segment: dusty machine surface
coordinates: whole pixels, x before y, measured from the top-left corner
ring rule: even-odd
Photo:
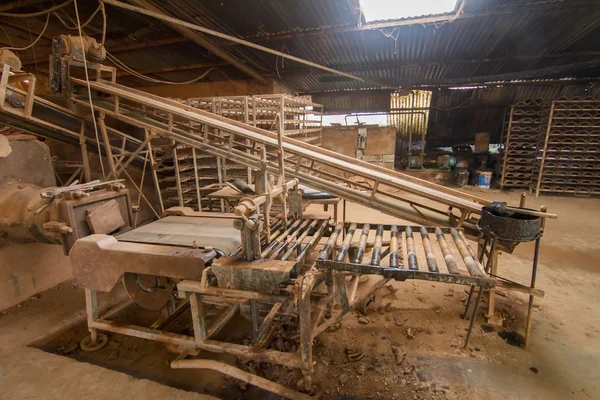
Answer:
[[[34,184],[41,187],[53,187],[57,185],[50,150],[46,144],[36,139],[35,136],[19,133],[13,129],[6,127],[0,130],[0,187],[7,185],[9,183],[27,183]]]
[[[232,214],[195,212],[188,208],[168,209],[164,218],[119,235],[92,235],[77,241],[70,254],[75,282],[86,290],[89,336],[82,341],[81,348],[90,351],[101,348],[109,341],[106,332],[127,335],[163,343],[181,355],[170,365],[174,368],[196,368],[216,370],[288,398],[299,399],[310,398],[306,393],[314,393],[312,349],[313,340],[391,281],[423,280],[464,285],[480,289],[471,315],[466,345],[475,322],[482,292],[496,288],[515,289],[515,284],[489,275],[490,262],[483,263],[484,253],[477,254],[469,245],[462,229],[409,225],[356,223],[344,221],[338,223],[302,216],[297,209],[293,216],[274,218],[267,212],[273,199],[286,193],[291,197],[298,192],[297,179],[271,187],[256,196],[241,199]],[[300,369],[303,375],[302,393],[223,363],[193,357],[201,351],[215,352]],[[247,316],[252,320],[252,343],[231,342],[214,339],[228,325],[237,313]],[[160,317],[148,327],[118,322],[116,317],[134,303],[145,309],[161,311]],[[109,291],[121,280],[131,299],[100,315],[98,310],[97,293]],[[286,352],[270,347],[273,334],[284,326],[300,335],[298,351]],[[172,331],[169,326],[184,313],[191,313],[193,336]],[[370,276],[369,283],[359,284],[363,276]],[[540,290],[531,289],[532,295],[544,295]]]
[[[61,244],[67,255],[75,241],[93,233],[112,233],[129,229],[133,226],[129,193],[119,181],[112,182],[93,182],[60,188],[43,188],[30,184],[11,183],[0,189],[0,232],[6,240],[23,243],[35,241],[50,244]]]

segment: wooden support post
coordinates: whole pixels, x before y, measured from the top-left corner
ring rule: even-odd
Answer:
[[[510,144],[510,136],[512,125],[514,108],[514,104],[513,106],[511,106],[509,121],[507,131],[506,144],[505,144],[503,161],[502,170],[502,175],[500,184],[501,188],[502,189],[504,185],[506,172],[507,162],[508,151]]]
[[[541,161],[538,176],[536,188],[536,198],[539,194],[542,180],[544,166],[546,157],[549,138],[552,125],[553,116],[555,105],[555,101],[552,101],[550,111],[548,118],[548,122],[546,131],[545,136],[543,149]]]
[[[0,80],[0,107],[4,108],[7,91],[8,85],[8,80],[10,73],[10,66],[7,64],[3,64],[2,70],[2,74]]]
[[[117,178],[117,174],[113,156],[111,145],[109,141],[108,135],[105,123],[105,116],[104,112],[99,112],[98,119],[98,123],[104,144],[107,158],[108,160],[110,171],[115,180]],[[98,157],[102,157],[101,153]]]
[[[283,144],[283,139],[285,127],[285,95],[281,95],[280,98],[281,103],[279,113],[278,145],[279,169],[279,174],[278,185],[285,185],[285,166]],[[288,194],[286,189],[282,193],[282,210],[283,218],[285,226],[287,226],[288,219],[287,206],[287,200]]]
[[[202,298],[201,294],[197,293],[190,293],[190,304],[192,316],[194,334],[195,342],[199,345],[203,343],[207,338],[205,322],[203,313]]]
[[[201,212],[202,210],[202,204],[201,200],[200,187],[198,169],[197,158],[196,149],[192,147],[192,153],[194,169],[195,185],[196,190],[197,202],[198,211]]]
[[[162,197],[162,193],[159,182],[157,172],[157,168],[155,159],[151,143],[149,140],[147,147],[148,147],[148,151],[153,179],[154,184],[159,204],[161,215],[164,213],[164,205]],[[147,137],[151,134],[154,132],[149,133],[147,128],[145,130],[145,136]]]
[[[173,150],[173,156],[175,172],[176,183],[177,195],[178,193],[179,206],[183,207],[184,205],[183,195],[182,188],[179,166],[177,148],[177,143],[175,143],[175,146]]]
[[[87,150],[87,146],[85,132],[85,120],[81,120],[81,124],[79,142],[82,155],[82,159],[84,171],[85,181],[90,183],[91,179],[91,172],[89,162],[89,155]]]

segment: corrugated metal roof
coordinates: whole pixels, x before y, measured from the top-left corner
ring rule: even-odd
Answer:
[[[597,59],[600,52],[600,6],[596,0],[529,1],[523,0],[468,0],[464,11],[470,17],[435,25],[415,25],[375,30],[358,30],[361,20],[358,0],[277,0],[229,0],[209,1],[173,0],[168,2],[168,12],[173,16],[255,42],[315,62],[368,78],[389,82],[420,81],[476,77],[516,72]],[[279,79],[297,93],[372,88],[376,86],[351,80],[331,79],[332,75],[252,49],[220,41],[215,42],[263,75]],[[182,36],[157,20],[107,5],[108,23],[106,46],[109,50],[137,43],[147,43]],[[220,61],[216,57],[191,41],[116,53],[120,60],[134,68],[144,69],[182,66]],[[30,28],[23,28],[22,20],[3,18],[7,35],[27,45],[28,29],[35,38],[46,18],[29,19]],[[182,81],[198,75],[199,70],[170,72],[162,75],[176,81]],[[85,21],[98,5],[93,1],[79,1],[80,18]],[[600,68],[589,68],[582,71],[563,72],[559,76],[600,76]],[[103,21],[98,15],[86,29],[89,34],[100,38]],[[46,37],[66,32],[53,16]],[[37,58],[49,51],[49,40],[44,39],[34,48]],[[220,67],[230,79],[247,78],[241,72],[229,67]],[[74,20],[73,7],[60,11],[64,18]],[[33,50],[20,54],[25,64],[32,62]],[[128,84],[144,85],[149,83],[130,77],[124,78]],[[224,79],[223,73],[209,74],[208,79]],[[0,29],[0,41],[6,42],[5,33]],[[165,8],[164,3],[154,0],[155,5]],[[24,12],[37,9],[29,7],[18,11]]]

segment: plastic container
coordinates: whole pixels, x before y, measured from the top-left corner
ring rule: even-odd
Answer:
[[[469,175],[470,177],[469,170],[467,169],[459,169],[457,170],[456,171],[456,182],[459,186],[463,186],[468,185],[469,181]]]
[[[477,173],[477,186],[481,188],[488,189],[490,188],[491,181],[492,177],[492,171],[484,171],[478,170]]]

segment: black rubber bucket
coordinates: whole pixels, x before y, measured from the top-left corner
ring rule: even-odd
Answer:
[[[517,212],[507,211],[499,216],[492,211],[483,206],[480,220],[477,225],[480,231],[493,233],[498,239],[513,242],[526,242],[536,240],[540,235],[542,224],[542,218],[540,217],[523,214]]]

